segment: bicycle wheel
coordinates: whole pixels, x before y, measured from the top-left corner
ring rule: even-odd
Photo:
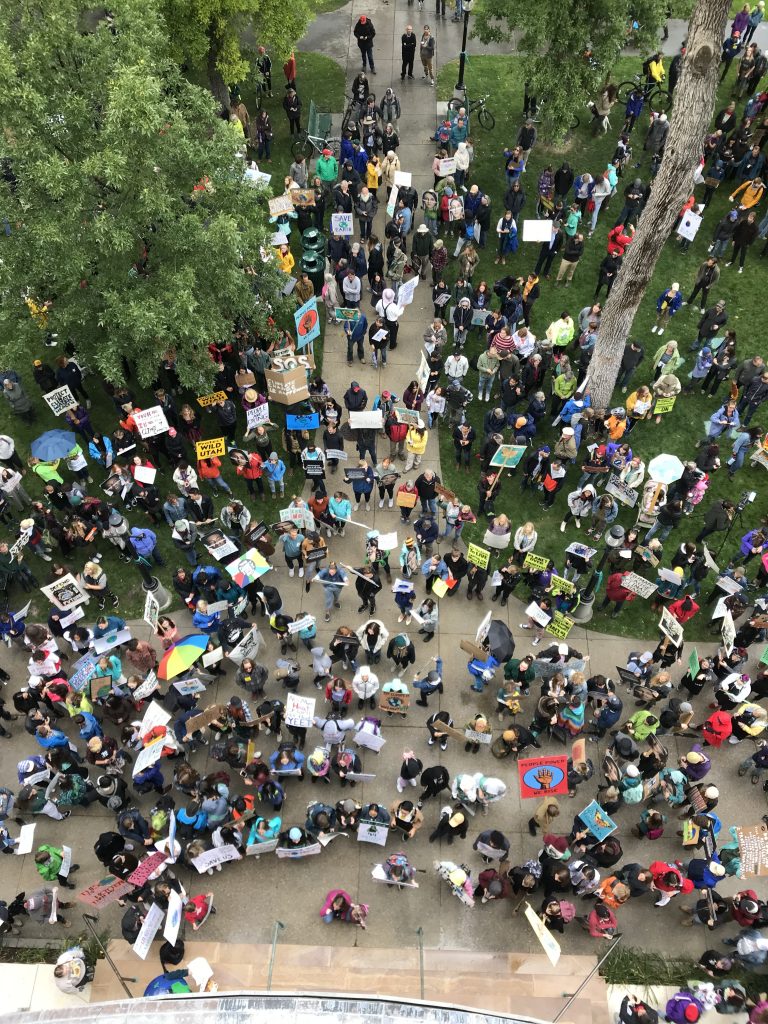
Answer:
[[[672,96],[667,90],[660,88],[656,88],[651,93],[649,99],[649,104],[652,110],[657,113],[666,113],[671,109],[672,103]]]
[[[462,106],[466,106],[466,103],[464,99],[460,97],[453,97],[448,103],[448,109],[458,112],[458,111]]]
[[[491,112],[483,105],[478,112],[478,122],[483,129],[490,131],[494,129],[495,125],[495,118]]]
[[[617,86],[617,98],[619,102],[626,103],[633,90],[637,87],[637,83],[634,81],[624,81]]]
[[[315,149],[305,134],[305,136],[299,139],[292,144],[292,152],[295,158],[303,156],[308,162],[311,158]]]
[[[342,119],[341,130],[342,137],[348,126],[353,119],[352,117],[353,109],[351,103],[346,109]]]
[[[579,128],[580,124],[580,119],[577,115],[573,115],[571,120],[570,127],[569,131],[574,131]]]

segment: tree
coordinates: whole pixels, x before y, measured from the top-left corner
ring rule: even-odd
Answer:
[[[161,0],[173,42],[174,54],[179,62],[187,64],[204,75],[214,96],[225,109],[229,109],[229,91],[226,85],[244,81],[248,75],[256,45],[265,45],[279,61],[287,58],[298,40],[302,37],[312,16],[312,0],[291,0],[290,4],[278,0]]]
[[[21,0],[0,7],[0,115],[5,133],[4,178],[0,180],[0,208],[9,225],[0,263],[0,358],[5,366],[26,362],[41,349],[40,316],[32,317],[23,296],[38,304],[51,299],[47,328],[73,343],[78,356],[113,383],[123,379],[122,356],[134,361],[142,385],[153,381],[164,350],[175,349],[181,379],[188,387],[207,387],[214,369],[206,347],[218,339],[229,339],[236,321],[267,333],[270,311],[283,314],[282,277],[273,260],[263,193],[245,184],[238,141],[231,125],[217,117],[210,93],[185,81],[171,59],[164,24],[151,0],[114,0],[111,18],[84,30],[79,21],[79,0]]]
[[[506,42],[514,31],[521,33],[517,48],[524,54],[523,73],[533,93],[543,100],[543,129],[547,137],[557,141],[564,136],[577,111],[582,110],[587,99],[595,97],[620,53],[634,19],[640,26],[634,34],[634,44],[644,52],[653,52],[667,13],[667,0],[587,0],[565,6],[558,0],[544,0],[535,4],[525,0],[478,0],[474,15],[474,33],[484,42]]]
[[[633,241],[627,248],[620,273],[605,305],[590,369],[590,389],[595,408],[608,408],[614,389],[626,340],[629,336],[636,312],[653,275],[656,264],[678,214],[693,189],[693,176],[701,157],[701,146],[712,117],[717,88],[721,46],[729,8],[728,0],[698,0],[689,28],[687,50],[680,79],[674,92],[674,102],[664,155]]]

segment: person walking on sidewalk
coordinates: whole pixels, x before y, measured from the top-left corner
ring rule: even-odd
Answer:
[[[405,79],[406,73],[409,79],[413,78],[413,69],[417,40],[412,25],[407,25],[405,31],[401,37],[401,56],[402,60],[401,75],[401,81]]]
[[[354,27],[353,32],[357,40],[357,44],[361,52],[362,66],[362,70],[366,71],[366,61],[370,69],[371,74],[376,75],[373,54],[373,42],[376,32],[373,22],[365,15],[361,15]]]

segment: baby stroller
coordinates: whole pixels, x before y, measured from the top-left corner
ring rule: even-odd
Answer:
[[[450,861],[435,861],[434,866],[439,876],[447,882],[453,894],[468,907],[474,907],[474,888],[470,880],[470,869],[465,865],[458,865]]]

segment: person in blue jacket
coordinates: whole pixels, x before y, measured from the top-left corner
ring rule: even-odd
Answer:
[[[651,333],[663,334],[671,319],[682,306],[682,295],[679,284],[674,281],[670,288],[661,293],[657,300],[657,317],[656,322],[651,329]]]
[[[420,678],[417,673],[414,677],[413,686],[420,691],[420,697],[416,700],[416,704],[424,707],[428,707],[428,697],[436,693],[443,693],[444,689],[442,679],[443,663],[442,658],[438,657],[432,658],[435,664],[434,668],[425,673]]]
[[[268,460],[264,462],[262,468],[263,474],[267,481],[271,494],[274,496],[278,487],[280,492],[280,496],[284,496],[285,492],[285,487],[284,480],[286,469],[285,463],[279,457],[276,452],[271,452]]]
[[[357,354],[361,363],[365,363],[365,342],[368,330],[368,322],[365,314],[361,310],[358,320],[353,322],[345,321],[343,327],[347,340],[347,361],[348,365],[352,365],[355,346],[357,349]]]
[[[135,527],[131,528],[129,540],[137,556],[143,558],[148,562],[153,561],[158,565],[163,566],[166,564],[160,553],[157,549],[157,538],[155,532],[144,528]]]
[[[110,438],[102,434],[95,433],[89,443],[88,448],[91,458],[101,466],[105,468],[112,465],[113,459],[113,448]]]
[[[711,858],[694,858],[687,864],[687,878],[692,881],[696,889],[714,889],[719,882],[723,880],[726,874],[725,869],[719,860],[715,852]]]
[[[373,470],[364,458],[358,461],[358,469],[363,470],[366,474],[358,479],[351,480],[352,484],[355,502],[353,511],[357,511],[362,501],[364,505],[363,512],[370,512],[370,498],[373,491],[375,479],[375,475]]]
[[[635,87],[628,97],[625,109],[625,120],[623,128],[623,133],[630,133],[633,129],[637,119],[641,115],[644,104],[644,93],[641,87]]]
[[[450,574],[448,567],[440,555],[436,554],[428,558],[422,563],[421,572],[425,579],[426,589],[427,594],[431,593],[436,579],[447,580]]]
[[[106,636],[117,633],[126,628],[126,621],[118,616],[110,615],[106,616],[102,615],[97,620],[93,630],[93,639],[100,639]]]
[[[210,636],[218,630],[220,623],[220,612],[209,613],[207,600],[198,600],[195,612],[192,619],[192,624],[195,629]]]
[[[471,659],[467,664],[468,671],[474,680],[470,688],[475,692],[479,693],[483,692],[486,684],[492,680],[499,663],[490,653],[485,660],[477,658]]]
[[[44,724],[37,727],[35,734],[36,739],[39,745],[44,749],[51,749],[57,747],[68,748],[69,744],[67,736],[59,730],[52,729],[48,726]]]

